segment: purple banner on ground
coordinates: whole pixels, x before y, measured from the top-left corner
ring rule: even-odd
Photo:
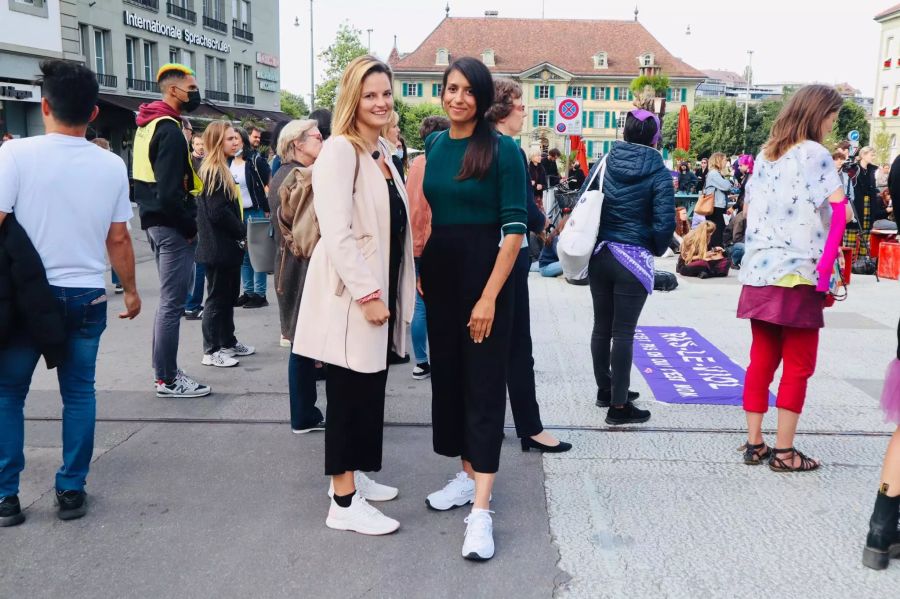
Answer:
[[[684,327],[648,327],[637,328],[634,343],[634,364],[643,375],[657,400],[668,403],[727,405],[741,405],[746,371],[693,329]],[[774,404],[774,396],[770,394],[770,404]]]

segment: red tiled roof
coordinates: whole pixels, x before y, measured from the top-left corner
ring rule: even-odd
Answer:
[[[654,54],[656,63],[666,76],[704,78],[704,74],[671,54],[653,37],[641,23],[632,21],[488,18],[466,18],[448,17],[441,21],[434,31],[412,52],[391,64],[396,72],[441,72],[446,67],[435,64],[437,49],[444,48],[449,51],[451,63],[454,58],[468,55],[478,57],[488,48],[494,51],[496,67],[490,67],[493,72],[519,73],[547,62],[576,75],[609,76],[637,76],[639,72],[638,56],[650,52]],[[593,56],[600,51],[608,53],[608,69],[594,69]]]
[[[877,14],[874,18],[876,21],[887,17],[892,15],[900,10],[900,4],[897,4],[888,9],[885,10]]]

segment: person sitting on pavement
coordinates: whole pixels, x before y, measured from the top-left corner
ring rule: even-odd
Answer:
[[[608,407],[606,423],[616,425],[643,423],[650,419],[651,413],[633,405],[638,393],[629,390],[633,357],[634,335],[642,309],[654,285],[654,256],[663,256],[675,231],[675,208],[672,178],[659,153],[655,148],[661,137],[661,127],[658,116],[649,111],[637,109],[628,113],[624,128],[624,141],[616,141],[607,157],[604,178],[604,200],[598,236],[598,244],[590,260],[588,275],[593,305],[594,323],[591,338],[591,350],[594,374],[597,385],[597,407]]]
[[[424,176],[426,164],[426,158],[423,152],[411,162],[407,178],[406,187],[410,210],[416,277],[420,276],[420,259],[431,232],[431,210],[423,190]],[[417,380],[423,380],[431,377],[431,369],[428,357],[427,336],[427,314],[423,298],[417,288],[414,313],[411,325],[411,336],[416,364],[411,376]],[[443,131],[450,127],[450,121],[444,116],[433,115],[425,118],[420,125],[419,136],[423,140],[436,131]]]
[[[563,270],[557,254],[557,247],[560,235],[569,217],[565,217],[559,224],[557,228],[545,234],[542,249],[538,261],[539,271],[541,276],[551,278],[557,277],[563,274]]]
[[[233,367],[239,363],[236,357],[253,355],[256,349],[238,341],[234,334],[234,299],[238,293],[240,282],[240,271],[246,245],[246,225],[241,213],[241,198],[228,164],[241,147],[240,135],[227,121],[213,121],[204,132],[204,144],[206,152],[199,175],[204,189],[198,200],[198,237],[197,262],[204,266],[208,285],[208,295],[202,318],[203,346],[202,365],[218,367]]]
[[[805,400],[808,381],[815,371],[819,332],[824,325],[823,312],[833,265],[823,260],[826,249],[837,257],[843,228],[851,213],[841,181],[821,140],[831,131],[844,101],[833,87],[809,84],[792,95],[774,122],[768,141],[755,161],[755,173],[748,184],[745,202],[748,208],[745,252],[739,277],[742,287],[737,313],[738,318],[750,319],[752,342],[743,398],[748,433],[743,462],[753,465],[768,461],[770,468],[778,472],[812,471],[821,465],[794,447],[795,432]],[[762,423],[769,406],[770,387],[777,369],[783,361],[783,371],[776,401],[778,420],[775,448],[769,448],[763,439]]]
[[[715,233],[716,225],[710,221],[705,221],[685,235],[682,242],[680,254],[675,271],[683,276],[690,277],[706,278],[727,276],[730,267],[729,262],[725,257],[723,248],[712,244]]]
[[[326,363],[327,425],[325,433],[325,474],[331,478],[331,502],[325,526],[370,535],[391,534],[401,525],[367,503],[396,499],[399,490],[373,481],[364,472],[379,472],[382,467],[384,412],[389,349],[403,355],[414,307],[415,273],[405,188],[391,158],[387,143],[379,134],[393,113],[392,76],[389,66],[372,56],[362,56],[352,60],[343,73],[333,121],[333,136],[322,148],[313,171],[314,204],[321,235],[310,260],[300,306],[293,352]]]
[[[278,219],[278,225],[273,228],[276,247],[274,279],[276,295],[278,301],[281,339],[289,347],[296,334],[297,318],[310,259],[295,256],[288,246],[281,227],[293,228],[294,221],[285,222],[285,210],[281,201],[285,181],[295,168],[309,168],[313,166],[321,150],[323,142],[315,120],[291,120],[280,132],[277,148],[282,165],[272,179],[269,192],[269,204],[273,209],[273,219]],[[310,358],[291,352],[288,361],[288,384],[291,428],[293,433],[298,434],[324,430],[325,422],[321,411],[316,407],[317,395],[316,382],[318,378],[316,363]]]
[[[267,163],[254,148],[248,132],[242,129],[237,129],[241,142],[241,146],[230,164],[230,169],[240,189],[244,223],[246,224],[250,219],[268,219],[270,210],[266,193],[270,171]],[[255,271],[250,260],[249,252],[245,250],[241,270],[241,280],[243,291],[234,306],[249,309],[263,308],[269,305],[266,296],[268,273]]]
[[[89,123],[98,116],[99,89],[95,73],[83,65],[61,60],[47,60],[41,63],[41,111],[45,134],[4,143],[0,150],[0,281],[5,292],[0,300],[0,397],[0,527],[19,525],[25,520],[18,497],[20,476],[25,466],[24,441],[25,426],[24,407],[35,369],[43,353],[49,368],[56,368],[62,402],[62,466],[57,473],[54,486],[59,518],[66,521],[84,516],[87,510],[85,485],[93,453],[96,409],[95,375],[100,338],[107,325],[107,298],[104,279],[107,254],[124,287],[124,310],[118,318],[133,319],[140,313],[141,301],[136,288],[134,252],[126,224],[132,216],[127,171],[122,159],[84,139]],[[24,326],[12,326],[13,319]]]
[[[145,230],[155,258],[160,282],[160,298],[155,318],[152,342],[152,361],[155,377],[155,388],[157,397],[188,398],[206,396],[211,392],[210,387],[193,380],[178,367],[179,334],[187,296],[193,284],[197,232],[195,195],[200,189],[200,181],[192,166],[189,149],[182,131],[182,113],[191,112],[200,105],[201,98],[194,72],[183,64],[165,64],[158,70],[157,81],[164,99],[140,105],[136,119],[137,127],[133,147],[134,198],[140,209],[141,228]]]

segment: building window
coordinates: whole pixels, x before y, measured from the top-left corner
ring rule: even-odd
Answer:
[[[135,74],[136,72],[135,39],[130,37],[126,37],[126,73],[127,79],[132,80],[136,78]]]
[[[438,98],[442,97],[443,87],[443,83],[433,83],[432,88],[432,96]]]
[[[182,64],[194,71],[196,66],[195,64],[194,53],[191,51],[181,50],[181,56]]]
[[[101,75],[106,75],[106,41],[109,36],[109,32],[98,29],[94,29],[94,72],[95,72]]]
[[[402,96],[407,97],[422,97],[422,87],[423,87],[421,83],[409,83],[403,82],[401,88]]]
[[[550,113],[552,111],[542,110],[537,112],[537,127],[549,127]]]
[[[8,5],[10,11],[17,12],[40,17],[48,18],[49,14],[48,8],[46,0],[9,0]]]
[[[633,95],[629,88],[625,87],[616,87],[613,91],[613,99],[618,101],[633,100]]]
[[[594,69],[604,69],[608,68],[608,56],[606,52],[599,52],[593,57],[594,63]]]
[[[536,86],[536,90],[535,99],[549,99],[553,97],[553,93],[552,92],[553,86],[544,84]]]
[[[884,53],[884,58],[887,59],[891,58],[891,53],[894,41],[894,37],[888,37],[885,44]]]
[[[170,47],[169,52],[169,63],[181,63],[181,49],[176,47]]]
[[[567,97],[582,98],[584,97],[584,88],[579,86],[569,86],[567,89]]]
[[[493,49],[485,49],[482,54],[482,61],[486,66],[490,67],[495,66],[495,57]]]
[[[144,80],[147,81],[155,81],[155,74],[158,68],[156,53],[156,44],[152,42],[142,41],[142,52],[143,58]]]
[[[247,0],[232,0],[233,18],[233,33],[234,37],[249,42],[253,42],[253,36],[251,32],[251,15],[250,2]]]
[[[887,105],[886,103],[888,91],[888,87],[884,86],[881,90],[880,104],[883,108]]]
[[[90,51],[89,30],[87,25],[83,24],[79,24],[79,37],[81,53],[85,58],[86,62],[90,63],[91,52]]]
[[[651,53],[645,53],[641,58],[641,66],[645,67],[649,67],[654,66],[654,55]]]
[[[617,128],[624,128],[626,120],[627,115],[628,113],[623,111],[619,113],[618,117]]]
[[[436,51],[436,65],[445,66],[449,64],[449,53],[447,49],[441,48]]]

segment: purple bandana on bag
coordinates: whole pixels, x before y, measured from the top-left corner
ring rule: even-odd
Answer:
[[[654,259],[652,254],[645,248],[633,245],[607,241],[601,241],[592,254],[597,255],[604,247],[608,247],[618,262],[636,277],[645,288],[648,294],[652,294],[654,282]]]

